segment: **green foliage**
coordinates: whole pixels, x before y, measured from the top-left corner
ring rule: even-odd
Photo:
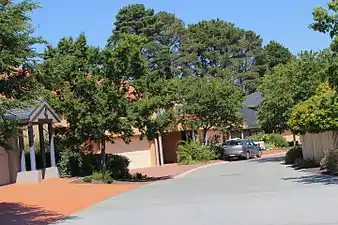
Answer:
[[[12,67],[18,68],[22,66],[26,67],[37,54],[33,45],[37,44],[44,43],[40,37],[33,37],[34,30],[34,26],[30,23],[31,19],[30,15],[35,9],[39,8],[39,4],[35,2],[29,0],[25,0],[20,2],[8,1],[0,1],[0,41],[1,45],[0,58],[0,74],[4,73],[9,74],[13,72]]]
[[[5,121],[3,115],[8,110],[22,105],[24,100],[28,100],[34,97],[39,93],[41,86],[36,83],[33,73],[32,68],[34,61],[38,54],[35,50],[35,45],[45,43],[40,37],[34,37],[34,27],[31,23],[31,14],[35,9],[39,8],[39,4],[28,0],[24,1],[17,2],[11,1],[1,1],[0,6],[0,89],[0,146],[8,147],[6,144],[8,137],[18,132],[18,128],[15,123],[15,121]]]
[[[129,177],[129,171],[128,166],[129,168],[130,161],[126,156],[118,155],[107,154],[106,157],[107,170],[111,175],[112,178],[117,179],[125,179]]]
[[[263,141],[267,144],[270,144],[274,146],[275,147],[286,147],[288,146],[288,142],[286,140],[282,135],[278,134],[272,134],[258,133],[255,135],[247,138],[253,141]]]
[[[270,41],[264,48],[264,60],[267,66],[267,69],[270,70],[276,66],[281,64],[285,64],[290,61],[292,60],[293,56],[289,49],[285,47],[281,44],[275,41]]]
[[[313,17],[314,21],[310,26],[313,30],[318,31],[324,33],[328,33],[331,38],[335,38],[338,33],[338,22],[337,18],[338,18],[337,14],[338,10],[338,4],[337,0],[330,0],[327,4],[328,8],[320,7],[316,7],[313,11]]]
[[[332,173],[338,173],[338,149],[332,149],[334,150],[329,150],[324,156],[321,160],[320,162],[320,166],[322,170],[326,170]]]
[[[85,176],[87,177],[83,177],[82,180],[83,182],[88,183],[92,183],[92,179],[91,176]]]
[[[291,148],[291,149],[287,151],[285,158],[285,163],[288,164],[295,164],[296,160],[303,159],[303,157],[302,148],[298,146],[297,146],[293,148]]]
[[[154,9],[146,9],[143,4],[131,4],[119,10],[119,11],[115,18],[113,34],[108,41],[109,46],[116,44],[115,43],[123,34],[140,35],[151,32],[151,27],[148,26],[153,25],[155,21],[154,14]]]
[[[84,165],[83,162],[83,156],[81,153],[73,151],[67,150],[61,153],[61,158],[59,164],[60,172],[62,176],[81,176],[84,174],[86,174],[87,170],[85,173],[82,169]]]
[[[217,158],[215,151],[210,147],[205,145],[201,145],[198,141],[192,141],[190,142],[184,142],[180,143],[177,154],[178,156],[178,162],[181,164],[187,164],[185,165],[191,164],[209,161]]]
[[[108,47],[103,51],[104,61],[104,76],[112,80],[117,84],[121,79],[124,80],[137,79],[145,75],[147,69],[146,66],[146,59],[142,52],[143,47],[147,40],[146,38],[141,36],[129,34],[120,34],[119,37],[114,46]]]
[[[210,78],[188,77],[180,80],[181,87],[179,91],[182,98],[182,107],[180,108],[182,117],[182,122],[185,123],[193,122],[196,128],[203,128],[205,134],[211,127],[225,128],[229,128],[237,125],[243,121],[239,112],[242,107],[243,97],[241,90],[234,85],[231,81],[219,78]],[[195,118],[191,118],[192,115]]]
[[[189,25],[186,34],[182,40],[181,47],[183,56],[180,60],[182,64],[182,74],[185,76],[210,77],[232,77],[236,82],[245,92],[250,93],[254,91],[257,87],[260,75],[258,61],[254,60],[262,54],[262,40],[255,32],[241,29],[230,23],[217,19],[218,20],[201,21],[196,24]]]
[[[85,154],[78,151],[71,150],[67,150],[62,152],[59,164],[61,174],[64,176],[87,176],[91,175],[95,171],[100,171],[101,167],[101,156],[96,154]],[[128,169],[130,162],[127,157],[118,155],[107,154],[105,155],[106,165],[106,170],[110,175],[114,179],[124,179],[129,178],[129,169]]]
[[[310,26],[311,29],[324,33],[328,33],[332,41],[330,48],[332,52],[330,59],[330,63],[326,71],[328,75],[330,83],[337,89],[338,83],[338,78],[337,80],[338,74],[338,1],[334,0],[330,0],[327,4],[327,8],[321,7],[316,7],[312,12],[314,22]]]
[[[303,102],[296,105],[292,111],[289,123],[290,128],[296,133],[303,134],[307,132],[312,133],[316,133],[323,132],[331,130],[338,130],[338,100],[336,91],[331,89],[328,83],[324,83],[318,87],[315,95]]]
[[[330,55],[326,50],[319,53],[305,52],[298,55],[298,58],[291,61],[285,64],[281,64],[277,66],[268,74],[263,78],[259,90],[262,92],[264,99],[258,110],[258,120],[265,132],[270,133],[279,131],[282,132],[288,128],[287,125],[290,115],[292,109],[296,104],[306,100],[314,94],[319,84],[323,82],[327,79],[327,75],[325,71],[327,67],[328,61]]]
[[[97,182],[102,182],[107,183],[109,184],[113,182],[112,177],[109,171],[94,171],[90,177],[92,181]]]

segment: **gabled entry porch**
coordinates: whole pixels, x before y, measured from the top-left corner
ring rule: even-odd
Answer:
[[[18,151],[20,152],[18,161],[20,162],[16,179],[16,183],[38,183],[47,178],[55,178],[60,177],[58,169],[56,165],[55,152],[53,123],[57,123],[61,121],[60,117],[50,105],[44,100],[39,100],[37,103],[27,107],[21,108],[17,108],[10,110],[5,113],[5,119],[18,121],[17,122],[20,128],[17,137],[17,141],[10,151]],[[28,142],[28,148],[30,161],[30,169],[28,172],[27,170],[25,154],[25,141]],[[36,154],[35,143],[38,139],[41,158],[37,159]],[[50,150],[50,167],[47,168],[46,163],[46,149]],[[42,167],[41,169],[37,169],[37,160],[40,160]],[[48,142],[44,141],[47,133]]]

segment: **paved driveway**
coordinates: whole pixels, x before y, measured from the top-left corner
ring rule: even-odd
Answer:
[[[240,225],[315,225],[338,224],[337,210],[338,206],[338,181],[328,177],[297,171],[280,164],[280,157],[271,157],[256,161],[240,161],[223,164],[194,172],[183,178],[172,180],[162,181],[158,183],[142,187],[130,192],[124,193],[114,199],[110,199],[76,214],[67,220],[59,222],[64,225],[129,225],[141,224],[150,225],[170,225],[174,224],[183,225],[211,225],[215,224]]]

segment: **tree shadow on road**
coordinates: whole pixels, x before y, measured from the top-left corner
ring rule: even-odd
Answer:
[[[46,225],[58,221],[68,220],[70,219],[74,219],[77,217],[66,217],[63,215],[55,212],[49,211],[40,207],[36,206],[31,206],[25,205],[18,203],[14,203],[0,202],[0,224],[3,225]]]
[[[338,183],[338,177],[325,174],[314,174],[312,175],[296,177],[282,178],[284,180],[289,180],[293,182],[307,184],[316,184],[333,185],[337,185]]]
[[[271,162],[280,162],[284,161],[285,157],[286,156],[275,156],[273,157],[267,157],[255,160],[250,161],[253,162],[264,163]]]

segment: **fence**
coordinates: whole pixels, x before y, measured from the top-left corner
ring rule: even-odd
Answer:
[[[327,152],[332,149],[338,148],[338,132],[336,131],[327,131],[329,132],[317,133],[309,133],[300,136],[300,140],[302,144],[303,150],[303,155],[304,159],[313,160],[318,163],[319,163],[321,159],[324,155]]]

